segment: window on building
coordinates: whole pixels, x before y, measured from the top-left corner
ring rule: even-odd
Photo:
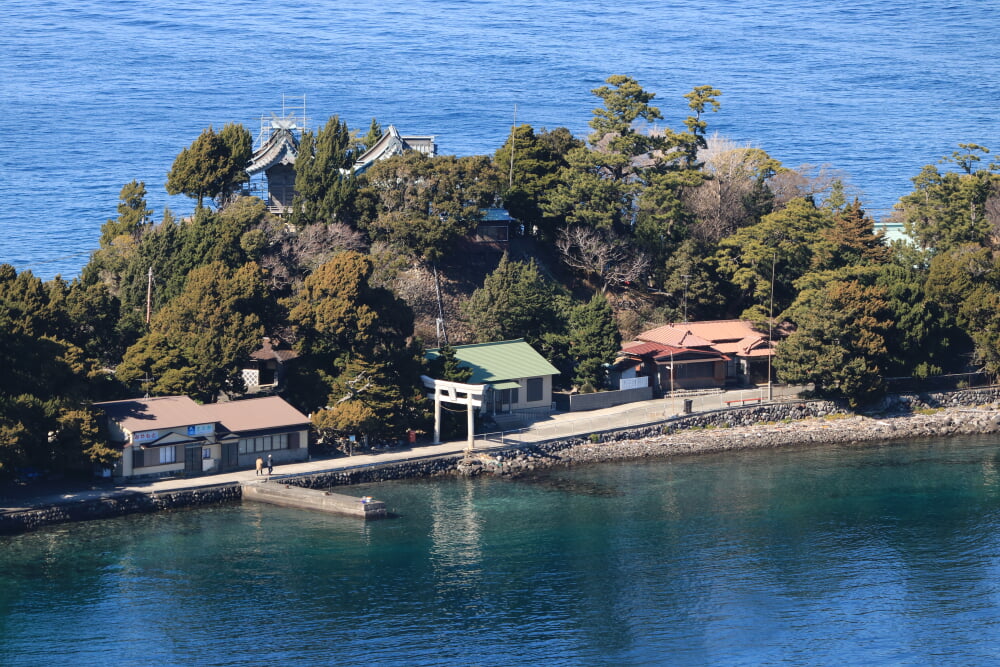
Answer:
[[[210,447],[203,447],[202,452],[202,458],[205,459],[211,459],[212,457],[212,451]]]
[[[245,454],[284,449],[288,447],[288,434],[278,434],[278,435],[241,439],[239,442],[239,454]]]
[[[527,379],[526,394],[526,398],[527,402],[537,402],[543,400],[543,379],[539,377],[537,378],[531,378]]]
[[[159,464],[168,464],[176,462],[176,447],[162,447],[159,451]]]

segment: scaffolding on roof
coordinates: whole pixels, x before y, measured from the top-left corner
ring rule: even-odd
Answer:
[[[254,145],[254,150],[257,151],[265,145],[276,131],[286,129],[293,132],[297,139],[301,139],[302,132],[309,130],[306,103],[306,95],[292,96],[282,94],[282,107],[280,116],[273,112],[266,116],[262,114],[260,118],[260,130]]]

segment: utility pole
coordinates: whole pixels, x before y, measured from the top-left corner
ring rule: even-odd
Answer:
[[[688,320],[687,315],[687,300],[688,282],[691,275],[689,274],[682,274],[681,277],[684,278],[684,286],[683,309],[683,315],[684,321],[686,324]]]
[[[432,265],[435,285],[436,297],[438,308],[437,329],[438,347],[441,348],[441,339],[443,338],[445,345],[449,344],[445,323],[442,300],[438,275],[435,261]]]
[[[152,267],[149,267],[148,274],[147,294],[146,305],[146,316],[145,320],[147,325],[149,325],[151,317],[151,298],[152,290],[153,272]]]
[[[768,326],[768,401],[773,400],[772,368],[771,365],[773,354],[772,340],[773,330],[773,315],[774,291],[776,264],[776,251],[774,251],[772,258],[772,273],[770,293],[770,301]]]
[[[514,161],[516,137],[516,126],[517,106],[515,103],[514,108],[514,118],[511,133],[511,153],[509,175],[509,189],[511,189],[513,185]]]

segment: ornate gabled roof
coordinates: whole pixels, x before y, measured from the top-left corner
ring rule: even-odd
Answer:
[[[402,136],[394,126],[390,125],[379,140],[359,157],[354,164],[355,173],[361,173],[376,161],[389,158],[409,150],[417,151],[433,158],[436,154],[436,146],[433,135],[419,136]]]
[[[290,165],[294,164],[298,149],[298,141],[290,129],[279,129],[271,135],[264,145],[254,153],[246,170],[248,175],[252,176],[264,171],[278,164]]]

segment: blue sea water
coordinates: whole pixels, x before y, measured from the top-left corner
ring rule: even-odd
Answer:
[[[384,500],[399,517],[366,525],[354,519],[248,503],[54,527],[0,540],[0,664],[11,667],[42,665],[765,665],[994,665],[1000,650],[1000,444],[993,436],[864,448],[834,447],[745,452],[556,470],[514,480],[442,480],[389,483],[352,489]]]
[[[145,181],[157,220],[166,206],[180,214],[191,212],[191,200],[167,196],[163,186],[173,158],[207,126],[240,121],[255,133],[262,117],[281,109],[283,95],[304,96],[314,128],[335,113],[363,131],[373,117],[406,133],[437,135],[441,152],[461,155],[492,153],[504,140],[514,119],[548,129],[564,125],[583,138],[596,100],[589,92],[611,74],[628,73],[655,94],[668,126],[679,128],[688,111],[682,95],[696,85],[711,84],[723,91],[721,112],[709,115],[710,132],[761,147],[787,165],[826,165],[845,174],[867,207],[881,215],[912,187],[909,179],[963,142],[977,142],[999,150],[1000,52],[1000,4],[978,0],[845,0],[705,0],[695,3],[643,0],[617,4],[603,0],[419,0],[371,2],[336,0],[198,2],[184,0],[6,0],[0,18],[0,116],[5,130],[0,152],[0,260],[43,276],[76,276],[96,244],[102,222],[114,216],[120,187],[132,179]]]

